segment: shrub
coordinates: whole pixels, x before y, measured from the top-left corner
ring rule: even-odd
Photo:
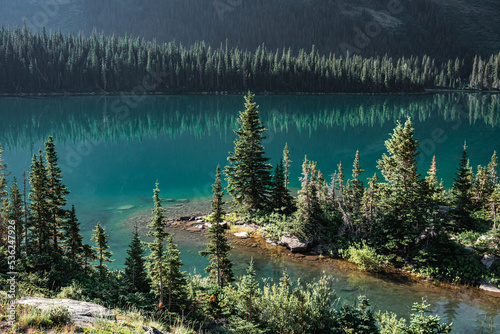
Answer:
[[[347,250],[343,249],[339,250],[339,255],[344,258],[353,263],[357,264],[361,270],[365,270],[374,271],[378,270],[381,263],[380,256],[376,253],[375,249],[367,245],[364,239],[361,244],[355,243],[349,246]]]
[[[23,312],[21,312],[20,316],[16,324],[18,330],[27,330],[28,328],[41,329],[59,327],[72,323],[71,315],[67,308],[59,305],[59,306],[48,307],[48,308],[42,310],[38,308],[32,307],[25,308]]]

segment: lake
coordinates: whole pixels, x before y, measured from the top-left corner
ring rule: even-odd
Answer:
[[[21,181],[23,170],[29,171],[32,154],[43,148],[48,136],[54,137],[64,182],[69,188],[68,204],[74,204],[86,241],[90,242],[91,231],[99,221],[106,228],[115,260],[109,267],[122,268],[133,225],[148,216],[151,210],[154,184],[158,180],[168,216],[207,212],[217,165],[226,166],[228,152],[232,150],[239,111],[243,110],[243,96],[230,95],[119,96],[20,98],[0,98],[0,142],[9,171]],[[364,180],[377,172],[376,163],[385,151],[384,143],[397,122],[412,117],[416,137],[420,140],[419,172],[425,175],[435,154],[438,168],[438,178],[442,178],[446,188],[450,187],[466,140],[471,166],[487,165],[494,150],[500,151],[500,96],[493,94],[445,93],[414,95],[259,95],[254,98],[260,107],[261,118],[268,129],[264,143],[267,155],[274,166],[281,159],[284,146],[288,143],[292,160],[291,187],[295,192],[300,185],[299,178],[304,157],[317,162],[324,176],[332,174],[340,162],[349,176],[356,149],[360,151]],[[433,310],[446,320],[455,322],[454,333],[474,333],[493,325],[500,329],[500,300],[472,289],[451,290],[379,277],[346,268],[339,262],[328,264],[290,261],[276,250],[266,252],[237,247],[233,252],[236,274],[242,274],[252,256],[259,276],[278,278],[285,268],[292,277],[307,280],[320,276],[323,271],[337,278],[337,294],[351,300],[360,294],[368,295],[374,309],[387,309],[407,317],[412,304],[424,297],[433,305]],[[184,270],[202,272],[208,262],[197,254],[206,240],[200,236],[173,230],[182,255]]]

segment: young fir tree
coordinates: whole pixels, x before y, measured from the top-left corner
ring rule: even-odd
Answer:
[[[432,201],[428,204],[432,206],[439,205],[445,203],[446,199],[446,192],[443,185],[442,181],[438,182],[437,174],[438,168],[437,170],[436,158],[434,155],[432,159],[431,165],[427,173],[428,174],[425,179],[426,180],[429,193],[429,199]]]
[[[165,287],[168,293],[168,309],[178,311],[183,309],[181,308],[185,305],[187,298],[185,272],[181,272],[179,268],[183,265],[180,259],[180,252],[175,244],[171,235],[169,235],[167,239],[165,268],[164,279]]]
[[[144,259],[145,250],[140,239],[137,226],[136,225],[133,233],[132,240],[127,251],[128,256],[125,260],[124,278],[130,292],[134,293],[137,292],[141,292],[145,293],[150,291],[150,281],[147,275],[145,264],[145,257]]]
[[[283,161],[282,159],[276,167],[272,180],[270,204],[273,209],[277,210],[286,214],[291,214],[294,210],[294,206],[293,199],[285,185],[285,175]]]
[[[301,188],[298,193],[296,219],[298,225],[295,230],[298,237],[305,238],[315,237],[319,232],[321,217],[321,208],[318,196],[318,184],[316,163],[309,162],[306,155],[302,167]]]
[[[364,188],[363,181],[359,178],[362,172],[364,171],[361,167],[360,160],[359,151],[356,151],[355,159],[353,163],[352,179],[347,182],[347,185],[345,190],[346,196],[347,207],[352,217],[352,222],[353,226],[356,230],[356,234],[359,234],[361,222],[362,218],[361,211],[362,200],[364,192]]]
[[[236,308],[244,317],[246,321],[250,321],[256,319],[258,316],[258,300],[261,294],[258,283],[256,279],[256,275],[253,264],[253,257],[247,269],[247,274],[241,278],[237,284],[237,288],[236,290],[238,295]]]
[[[283,158],[284,176],[285,188],[287,188],[288,189],[290,181],[290,166],[292,161],[290,160],[290,156],[287,143],[286,142],[285,147],[283,153]]]
[[[269,159],[264,156],[264,148],[261,143],[265,137],[262,133],[266,130],[262,124],[259,115],[258,107],[254,101],[254,94],[249,92],[245,99],[245,111],[240,113],[238,121],[240,128],[234,132],[239,136],[235,141],[235,147],[234,152],[229,152],[228,160],[231,164],[225,167],[225,172],[228,183],[228,190],[236,203],[241,207],[253,210],[257,209],[260,210],[267,208],[268,201],[270,193],[271,177],[270,171],[272,166],[266,163]]]
[[[412,244],[419,232],[426,227],[426,197],[425,187],[417,171],[418,142],[414,137],[414,130],[412,122],[409,118],[403,126],[399,122],[390,138],[385,143],[387,154],[383,154],[382,159],[378,161],[378,166],[387,182],[383,189],[382,204],[383,210],[386,214],[386,218],[380,231],[379,231],[385,242],[385,247],[390,250],[397,249],[403,252],[408,251],[408,246]]]
[[[17,180],[14,176],[13,180],[13,184],[10,190],[10,197],[6,209],[6,220],[13,220],[15,223],[15,247],[16,245],[15,253],[17,259],[21,260],[21,254],[24,229],[24,224],[23,220],[24,216],[24,205],[20,191],[17,184]]]
[[[362,227],[363,234],[366,236],[371,234],[372,228],[375,224],[379,216],[380,191],[380,187],[378,183],[379,178],[376,172],[373,177],[368,179],[368,188],[364,192],[362,203],[363,203],[362,208],[363,218],[364,216]]]
[[[80,232],[80,225],[77,218],[74,205],[73,204],[69,214],[68,220],[65,222],[62,236],[64,241],[64,247],[69,257],[74,260],[82,253],[83,247],[83,238]]]
[[[46,166],[47,183],[48,191],[48,203],[50,214],[50,224],[52,231],[53,244],[54,250],[59,251],[59,240],[61,237],[61,229],[63,225],[63,220],[67,217],[67,212],[64,208],[66,201],[66,196],[69,192],[62,182],[62,174],[58,164],[58,159],[52,136],[49,136],[48,140],[45,144]]]
[[[38,244],[38,254],[41,255],[46,254],[49,250],[49,241],[52,234],[52,230],[49,224],[51,217],[50,209],[47,203],[48,194],[46,170],[42,158],[41,150],[39,152],[39,156],[33,155],[31,169],[29,179],[31,187],[29,197],[31,201],[30,205],[31,213],[31,225],[33,226],[36,243]]]
[[[223,207],[223,195],[221,181],[220,166],[218,166],[216,172],[216,179],[213,186],[212,215],[213,222],[211,227],[209,229],[209,235],[206,237],[211,241],[206,246],[205,251],[200,251],[200,255],[208,257],[210,262],[209,266],[207,266],[205,270],[208,274],[213,284],[216,284],[222,288],[228,283],[234,282],[234,276],[232,270],[232,263],[229,258],[231,247],[228,242],[225,232],[224,227],[220,224],[223,220],[225,213]]]
[[[156,186],[154,190],[153,201],[154,199],[154,207],[153,212],[154,216],[150,225],[148,226],[153,230],[147,235],[154,237],[154,240],[149,246],[151,253],[150,257],[151,261],[150,265],[152,282],[153,282],[153,288],[159,299],[159,308],[161,309],[164,304],[164,278],[163,280],[165,256],[163,243],[167,235],[165,229],[165,225],[163,221],[163,209],[161,204],[161,200],[159,196],[160,190],[158,187],[158,182],[156,182]]]
[[[464,231],[473,229],[474,220],[471,216],[473,209],[473,200],[472,196],[473,182],[473,176],[472,169],[469,165],[469,161],[467,153],[467,145],[464,143],[462,155],[451,192],[452,196],[452,209],[451,214],[453,218],[453,223],[452,228],[456,231]]]
[[[109,247],[107,243],[108,243],[107,237],[109,236],[105,233],[105,229],[101,227],[101,226],[99,221],[95,230],[91,230],[95,233],[91,236],[91,241],[95,243],[96,245],[94,248],[99,264],[95,267],[99,270],[101,277],[105,272],[106,266],[103,262],[112,262],[115,260],[111,260],[112,252],[108,251]]]

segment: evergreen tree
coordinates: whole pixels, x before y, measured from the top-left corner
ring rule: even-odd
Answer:
[[[451,192],[452,198],[452,206],[453,208],[451,212],[453,219],[453,224],[452,228],[456,231],[463,231],[473,229],[473,220],[471,216],[473,209],[472,195],[473,181],[473,176],[472,169],[469,165],[469,161],[467,153],[467,145],[464,143],[462,155]]]
[[[42,158],[41,150],[38,155],[39,156],[33,155],[30,176],[30,180],[31,190],[29,194],[31,214],[31,219],[36,241],[38,245],[38,255],[46,254],[48,251],[49,241],[53,231],[50,227],[49,222],[51,218],[50,209],[47,203],[48,193],[47,182],[48,184],[45,167]]]
[[[414,137],[414,130],[412,122],[408,118],[403,127],[399,122],[390,138],[385,143],[388,152],[383,154],[382,159],[378,161],[378,167],[387,181],[387,185],[383,188],[382,205],[385,216],[384,222],[380,232],[384,239],[386,248],[390,250],[395,249],[406,252],[409,246],[415,239],[419,232],[426,227],[426,197],[425,187],[417,171],[418,142]]]
[[[58,164],[58,159],[52,136],[49,136],[48,140],[45,144],[46,166],[47,183],[48,191],[48,199],[47,203],[50,211],[50,225],[52,230],[53,246],[55,251],[59,250],[58,242],[61,237],[61,233],[60,230],[63,224],[62,220],[66,218],[68,212],[62,208],[66,205],[66,196],[69,192],[62,182],[62,174]]]
[[[285,185],[285,174],[283,161],[282,159],[276,167],[272,180],[270,204],[273,209],[277,210],[286,214],[291,214],[294,210],[294,206],[293,199]]]
[[[270,192],[271,178],[270,171],[273,167],[266,163],[269,159],[264,157],[264,149],[261,143],[265,137],[262,133],[266,130],[260,121],[258,107],[254,101],[254,95],[250,91],[245,98],[245,111],[240,113],[238,121],[240,128],[234,132],[239,136],[235,141],[235,147],[234,152],[229,152],[228,160],[231,164],[225,167],[225,172],[228,183],[228,190],[236,203],[241,207],[253,210],[261,210],[267,208]]]
[[[161,204],[161,200],[159,196],[160,190],[158,187],[158,182],[156,182],[156,186],[154,190],[153,201],[154,199],[154,207],[153,212],[154,216],[150,225],[149,226],[152,230],[148,235],[154,237],[154,241],[148,245],[151,251],[151,261],[150,265],[151,271],[151,276],[153,283],[153,288],[159,298],[159,308],[161,309],[164,304],[164,278],[163,280],[165,256],[163,242],[167,236],[167,232],[165,232],[165,225],[163,221],[163,209]]]
[[[251,321],[256,319],[258,314],[258,300],[261,294],[258,283],[256,279],[256,274],[254,269],[254,265],[253,258],[251,258],[249,266],[247,269],[247,274],[242,277],[236,284],[236,290],[238,295],[236,309],[244,316],[246,321]]]
[[[80,224],[77,219],[74,205],[73,204],[69,214],[68,220],[65,223],[63,231],[63,239],[65,244],[65,248],[68,255],[71,259],[75,259],[82,253],[83,249],[83,238],[80,232]]]
[[[107,243],[108,243],[107,237],[109,236],[105,233],[105,229],[101,227],[100,222],[98,223],[95,230],[92,230],[93,234],[90,240],[96,244],[94,248],[99,265],[95,267],[97,267],[99,271],[101,276],[105,273],[106,265],[102,262],[114,262],[109,258],[112,256],[112,252],[108,251],[109,247]]]
[[[3,151],[0,145],[0,235],[7,235],[7,226],[3,223],[4,217],[5,206],[7,203],[7,195],[8,197],[7,188],[6,172],[5,171],[8,165],[4,164],[2,155]],[[0,246],[6,246],[5,240],[0,240]]]
[[[308,238],[318,235],[321,221],[321,208],[318,196],[318,184],[316,163],[308,161],[307,156],[306,155],[302,167],[301,188],[298,193],[296,219],[298,225],[295,232],[300,238]]]
[[[136,225],[134,230],[132,240],[127,251],[128,256],[125,260],[124,277],[129,291],[133,293],[137,292],[141,292],[145,293],[150,291],[150,281],[148,278],[145,266],[145,257],[144,259],[145,250],[142,245],[137,227]]]
[[[368,178],[368,188],[364,192],[362,203],[363,203],[362,208],[363,216],[364,216],[362,229],[365,235],[371,234],[372,228],[375,224],[378,219],[380,214],[379,210],[380,198],[380,186],[378,183],[379,178],[376,172],[372,178]]]
[[[286,142],[285,147],[283,153],[283,158],[284,176],[285,188],[287,188],[288,189],[290,181],[290,166],[292,161],[290,160],[290,156],[287,143]]]
[[[431,202],[425,205],[435,206],[433,205],[443,205],[446,201],[446,192],[443,185],[443,182],[438,182],[437,175],[437,171],[438,171],[436,162],[436,158],[434,155],[430,167],[427,173],[428,174],[425,179],[426,180],[429,194],[428,198]]]
[[[361,203],[363,196],[364,192],[364,188],[363,181],[358,178],[364,170],[361,168],[360,161],[359,151],[356,151],[355,159],[353,163],[352,179],[348,181],[346,188],[346,196],[347,207],[350,212],[352,216],[352,222],[355,228],[357,228],[357,232],[358,235],[360,226],[359,226],[361,218]]]
[[[165,269],[164,280],[166,288],[168,292],[168,310],[182,310],[182,308],[185,304],[187,299],[186,285],[185,272],[181,272],[179,268],[183,265],[180,259],[180,252],[175,244],[171,235],[169,235],[167,239]]]
[[[213,186],[212,215],[213,224],[209,229],[209,235],[206,237],[211,241],[206,246],[205,251],[200,251],[200,255],[208,257],[210,262],[209,266],[207,266],[205,270],[209,275],[212,282],[223,288],[226,284],[234,281],[234,276],[232,270],[232,263],[229,258],[229,254],[231,247],[228,242],[222,222],[225,213],[223,207],[223,195],[221,181],[220,166],[218,166],[216,172],[216,179]]]
[[[15,223],[15,247],[16,259],[21,260],[22,240],[23,242],[24,224],[23,220],[24,216],[24,204],[17,184],[17,180],[14,176],[13,180],[13,184],[10,190],[10,196],[9,201],[6,208],[6,220],[13,220]]]

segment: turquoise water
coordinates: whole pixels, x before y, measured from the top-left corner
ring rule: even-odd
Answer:
[[[89,243],[91,231],[99,220],[106,228],[115,260],[110,267],[121,268],[130,240],[130,231],[135,222],[144,220],[152,205],[152,190],[157,179],[160,184],[161,197],[175,200],[165,204],[172,215],[193,211],[201,213],[206,210],[217,165],[225,166],[228,151],[232,150],[238,110],[243,110],[243,98],[239,96],[146,96],[24,98],[0,98],[0,142],[4,149],[4,158],[12,175],[21,180],[23,170],[29,170],[31,155],[39,150],[49,135],[54,136],[65,183],[71,191],[67,202],[75,205],[84,236]],[[355,150],[360,150],[365,179],[377,171],[376,162],[385,151],[384,143],[398,120],[404,122],[410,115],[415,124],[416,136],[421,142],[420,172],[424,174],[429,167],[432,156],[436,155],[439,177],[450,187],[461,153],[461,147],[466,139],[472,165],[487,164],[494,150],[500,151],[500,100],[498,95],[480,94],[431,94],[425,95],[379,96],[344,95],[326,96],[256,96],[263,122],[269,130],[264,145],[273,165],[280,160],[284,144],[288,143],[293,163],[291,173],[293,189],[299,186],[300,166],[306,154],[310,160],[315,160],[325,177],[334,172],[341,161],[349,176]],[[291,276],[309,279],[320,276],[323,270],[337,277],[339,295],[349,298],[366,293],[374,306],[407,315],[412,304],[425,295],[434,306],[434,310],[448,320],[456,322],[455,333],[468,333],[477,331],[483,321],[491,321],[500,329],[499,300],[473,291],[455,291],[392,281],[329,265],[295,263],[273,252],[268,254],[238,247],[233,253],[236,273],[243,273],[251,256],[255,258],[258,275],[277,278],[285,268]],[[177,230],[175,238],[179,244],[186,271],[203,270],[207,263],[197,252],[203,247],[204,238],[194,234],[184,235]],[[181,204],[178,199],[187,199],[191,203]]]

